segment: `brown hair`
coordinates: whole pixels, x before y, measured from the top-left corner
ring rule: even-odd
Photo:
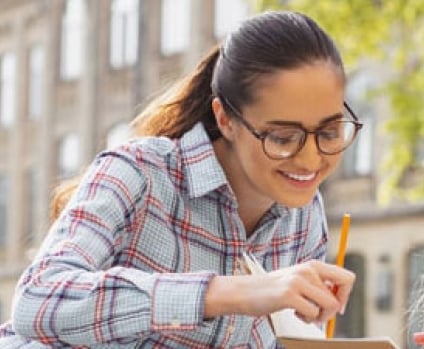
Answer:
[[[330,61],[338,68],[344,77],[344,70],[341,58],[333,41],[311,18],[296,12],[266,12],[244,21],[238,29],[228,35],[223,45],[214,47],[197,66],[193,72],[167,92],[152,101],[141,114],[136,117],[131,124],[134,136],[166,136],[172,138],[179,138],[197,123],[202,122],[212,142],[221,136],[214,117],[211,102],[214,96],[225,96],[225,101],[229,101],[238,110],[254,101],[255,95],[254,91],[260,78],[277,70],[292,69],[318,61]],[[74,179],[58,188],[53,199],[51,208],[52,218],[55,219],[70,197],[78,184],[78,179]],[[225,110],[231,116],[231,111],[222,99]]]

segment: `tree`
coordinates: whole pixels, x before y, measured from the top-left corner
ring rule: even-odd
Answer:
[[[390,138],[390,147],[381,169],[382,181],[379,190],[379,201],[385,203],[394,198],[413,200],[424,199],[424,180],[412,181],[415,173],[423,174],[423,160],[419,155],[424,153],[424,7],[424,1],[405,0],[258,0],[258,10],[262,11],[272,9],[287,9],[299,11],[311,16],[335,39],[346,64],[348,75],[365,56],[388,66],[391,72],[391,78],[377,91],[370,95],[370,99],[383,93],[389,102],[391,114],[384,128]]]

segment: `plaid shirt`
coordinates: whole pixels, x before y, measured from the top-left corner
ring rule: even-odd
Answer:
[[[134,140],[112,151],[106,151],[98,155],[88,170],[79,188],[60,217],[53,226],[32,265],[22,275],[15,299],[12,323],[16,333],[55,348],[274,348],[279,347],[265,317],[257,318],[237,315],[223,316],[208,320],[203,317],[204,296],[209,282],[214,275],[232,275],[237,273],[237,260],[245,250],[254,253],[268,271],[312,259],[322,259],[326,253],[327,229],[321,199],[318,193],[310,205],[300,209],[288,209],[276,203],[262,218],[253,234],[248,239],[237,210],[237,202],[202,124],[198,124],[178,140],[151,137]],[[2,331],[4,336],[14,336],[11,325]],[[34,342],[29,342],[27,347],[45,348]],[[16,340],[24,342],[24,338],[15,334]]]

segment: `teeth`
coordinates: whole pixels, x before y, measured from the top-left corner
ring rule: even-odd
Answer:
[[[306,175],[302,175],[290,173],[284,173],[287,177],[300,181],[307,181],[311,180],[316,176],[316,172]]]

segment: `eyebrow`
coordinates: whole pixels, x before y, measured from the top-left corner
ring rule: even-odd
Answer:
[[[267,125],[276,126],[300,126],[304,128],[306,127],[300,122],[294,121],[275,120],[271,120],[266,122]],[[317,126],[318,127],[328,123],[329,122],[341,119],[344,115],[341,113],[338,113],[331,115],[321,120]]]

